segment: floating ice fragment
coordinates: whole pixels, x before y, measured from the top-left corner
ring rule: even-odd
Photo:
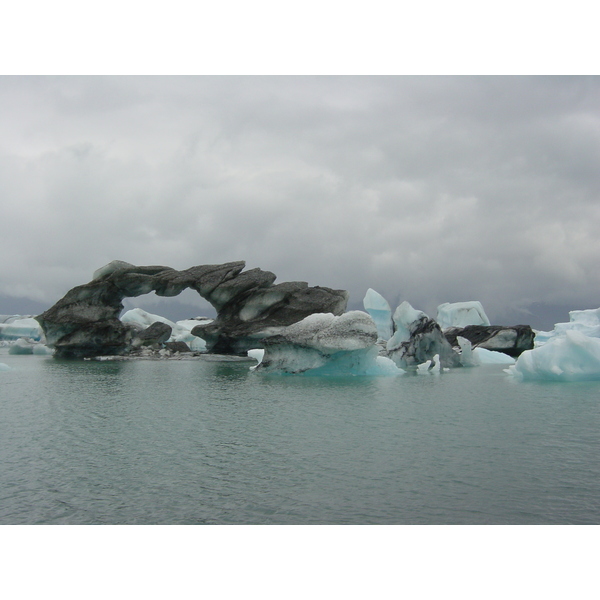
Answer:
[[[351,311],[338,316],[328,313],[319,313],[311,315],[295,324],[280,329],[278,334],[262,339],[265,349],[262,357],[253,349],[248,355],[257,359],[262,358],[261,362],[252,369],[258,372],[293,373],[305,373],[312,375],[396,375],[404,373],[391,360],[380,356],[377,344],[377,328],[373,320],[368,314],[361,311]]]
[[[36,355],[52,355],[54,352],[54,350],[43,344],[39,343],[33,346],[33,354]]]
[[[204,318],[190,319],[173,322],[161,316],[147,312],[140,308],[135,308],[124,313],[120,318],[122,322],[130,324],[139,329],[146,329],[154,323],[159,322],[164,323],[172,328],[171,335],[168,340],[170,342],[185,342],[192,351],[206,351],[206,342],[201,338],[191,334],[191,330],[198,325],[212,322],[212,319]]]
[[[565,330],[564,335],[556,336],[543,345],[524,352],[520,355],[515,364],[505,371],[518,379],[529,380],[574,381],[589,380],[600,380],[600,339],[584,335],[580,330]]]
[[[0,363],[0,372],[4,371],[8,371],[13,370],[11,367],[4,363]]]
[[[41,343],[35,341],[30,338],[21,338],[13,342],[8,342],[9,347],[8,354],[11,355],[49,355],[53,353],[53,350]]]
[[[470,367],[477,366],[480,364],[475,354],[474,356],[471,342],[467,339],[461,336],[457,336],[456,339],[461,351],[460,356],[460,364],[464,367]]]
[[[176,322],[171,335],[170,342],[183,342],[187,344],[190,350],[200,352],[206,351],[206,340],[192,334],[191,330],[198,325],[205,323],[206,324],[212,322],[212,319],[207,318],[199,319],[190,319],[178,321]]]
[[[261,363],[263,359],[265,351],[264,349],[252,349],[247,351],[248,358],[249,357],[254,359],[257,361],[257,365],[250,367],[250,370],[255,370]]]
[[[419,374],[438,374],[444,371],[450,370],[442,367],[439,354],[435,354],[433,358],[423,363],[418,365],[416,371]]]
[[[507,365],[515,365],[516,359],[502,352],[489,350],[481,347],[477,347],[472,351],[476,361],[479,365],[490,365],[494,364]]]
[[[157,315],[147,312],[140,308],[134,308],[124,313],[120,318],[122,322],[136,325],[140,328],[144,329],[156,322],[161,322],[167,324],[173,329],[175,328],[175,323],[159,315]]]

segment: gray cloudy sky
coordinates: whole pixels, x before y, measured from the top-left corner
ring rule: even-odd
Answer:
[[[38,77],[0,76],[0,252],[0,297],[26,298],[51,305],[73,286],[89,281],[94,270],[116,258],[138,264],[162,264],[176,268],[244,259],[248,266],[273,271],[281,281],[297,280],[351,291],[350,307],[358,308],[368,287],[378,290],[394,305],[403,299],[434,316],[438,303],[480,299],[493,322],[530,322],[526,309],[534,303],[575,308],[600,307],[600,77],[408,77],[233,77]]]

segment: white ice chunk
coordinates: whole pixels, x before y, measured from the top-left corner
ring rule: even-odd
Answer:
[[[418,365],[416,371],[419,374],[438,374],[443,371],[448,371],[448,369],[443,369],[441,365],[440,358],[439,354],[435,354],[433,358],[428,360],[425,362]]]
[[[0,339],[11,340],[16,340],[20,338],[30,338],[39,341],[43,335],[42,329],[39,323],[32,317],[26,318],[19,318],[12,320],[8,323],[0,324]]]
[[[507,369],[507,373],[524,380],[544,380],[565,381],[600,380],[600,339],[588,336],[577,330],[567,330],[563,335],[555,337],[543,345],[524,352],[520,355],[515,364]]]
[[[177,342],[177,341],[186,343],[191,350],[201,352],[206,351],[206,344],[205,340],[192,334],[191,330],[199,324],[207,324],[213,321],[211,319],[206,318],[204,319],[190,319],[178,321],[176,322],[169,340],[171,342]]]
[[[35,341],[30,338],[21,338],[13,342],[9,342],[9,349],[8,353],[11,355],[48,355],[53,353],[54,351],[45,345]]]
[[[477,347],[472,350],[473,355],[476,361],[480,365],[487,365],[494,364],[511,365],[516,363],[516,359],[502,352],[489,350],[481,347]]]
[[[447,303],[439,305],[437,311],[437,321],[442,329],[446,329],[450,327],[465,327],[471,325],[482,325],[489,326],[490,322],[483,309],[482,304],[478,301],[465,301],[467,302]]]
[[[384,341],[389,340],[393,334],[392,310],[387,300],[377,292],[371,288],[369,288],[363,300],[363,304],[366,311],[373,319],[376,325],[378,334],[378,339]]]
[[[265,351],[264,349],[252,349],[247,351],[248,358],[249,357],[254,359],[257,361],[257,365],[250,367],[250,370],[255,370],[261,363],[263,359]]]
[[[149,313],[140,308],[135,308],[128,311],[121,316],[120,320],[125,323],[130,323],[136,325],[141,328],[145,329],[157,321],[169,325],[173,330],[175,327],[175,323],[159,315]]]
[[[11,344],[9,348],[9,355],[22,355],[33,354],[33,349],[34,343],[27,340],[28,339],[20,338]]]
[[[460,358],[460,364],[464,367],[470,367],[477,366],[480,364],[476,356],[473,352],[472,343],[467,339],[461,336],[457,336],[456,339],[461,351]]]
[[[36,355],[51,355],[54,353],[54,349],[50,348],[44,344],[38,343],[33,346],[33,354]]]
[[[483,365],[491,365],[495,364],[506,365],[511,365],[515,363],[515,359],[502,352],[494,351],[479,347],[473,348],[471,342],[462,336],[457,336],[456,340],[461,350],[460,359],[460,364],[465,367],[471,367]]]
[[[5,363],[0,363],[0,372],[5,371],[9,371],[13,369]]]

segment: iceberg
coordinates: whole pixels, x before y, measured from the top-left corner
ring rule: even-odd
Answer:
[[[405,300],[396,309],[393,316],[395,331],[394,335],[387,341],[386,348],[389,356],[397,366],[403,369],[409,368],[413,369],[419,365],[433,359],[434,355],[439,354],[440,363],[443,368],[460,366],[460,358],[443,334],[437,322],[427,316],[424,312],[415,309]]]
[[[265,350],[263,349],[251,349],[247,351],[248,358],[252,358],[257,361],[257,365],[250,367],[250,370],[256,370],[257,366],[261,364],[264,357]]]
[[[444,330],[444,336],[452,346],[457,348],[461,345],[457,341],[459,337],[469,341],[473,348],[479,348],[494,351],[515,357],[519,356],[524,351],[534,348],[535,333],[529,325],[499,326],[469,325],[463,328],[459,327],[451,327]]]
[[[503,365],[515,365],[516,359],[502,352],[489,350],[481,347],[477,347],[472,350],[475,360],[478,365],[492,365],[496,364]]]
[[[217,312],[217,318],[209,323],[198,323],[192,333],[204,339],[209,352],[224,354],[240,354],[257,346],[257,340],[269,334],[271,328],[290,325],[311,314],[330,312],[339,316],[346,309],[349,292],[320,286],[309,287],[307,282],[289,282],[273,285],[277,277],[274,273],[257,268],[245,271],[245,261],[239,261],[216,265],[200,265],[181,271],[159,265],[137,266],[121,261],[114,261],[94,272],[92,281],[71,289],[53,306],[36,317],[44,332],[48,345],[55,348],[57,358],[82,358],[105,355],[122,355],[131,351],[136,331],[133,323],[126,324],[119,319],[123,298],[140,296],[152,292],[161,297],[173,297],[190,288],[210,302]]]
[[[562,336],[568,331],[578,331],[589,337],[600,338],[600,308],[596,309],[576,310],[569,312],[569,322],[565,323],[557,323],[552,331],[536,331],[535,338],[535,345],[540,346],[557,337]]]
[[[407,301],[403,301],[395,310],[393,316],[393,321],[395,329],[395,333],[388,341],[387,347],[389,351],[396,348],[401,344],[410,340],[412,331],[416,328],[418,323],[432,321],[424,312],[413,308]]]
[[[467,339],[457,335],[456,340],[460,350],[460,362],[461,366],[466,367],[470,367],[479,366],[480,363],[473,351],[472,343]]]
[[[38,341],[42,339],[43,332],[39,323],[32,317],[22,317],[19,315],[15,315],[11,317],[7,317],[5,322],[0,323],[0,339],[9,340],[16,340],[20,338],[29,338]]]
[[[433,358],[429,360],[424,363],[419,364],[416,369],[416,373],[420,375],[429,374],[439,375],[441,373],[450,369],[442,367],[439,354],[435,354]]]
[[[0,372],[4,371],[8,371],[13,370],[11,367],[4,363],[0,363]]]
[[[439,305],[437,309],[437,322],[442,329],[446,329],[452,327],[458,327],[463,328],[472,325],[480,325],[489,326],[490,322],[483,309],[482,304],[478,301],[465,301],[467,302],[447,303]]]
[[[28,338],[20,338],[10,344],[8,352],[11,355],[49,355],[53,353],[53,351],[42,343],[36,342]]]
[[[363,300],[363,305],[367,313],[371,316],[377,327],[378,339],[381,341],[386,341],[390,339],[394,332],[393,328],[392,311],[388,302],[377,292],[369,287]]]
[[[54,354],[54,350],[43,344],[39,343],[33,345],[33,354],[36,355],[52,355]]]
[[[377,344],[377,327],[370,315],[361,311],[351,311],[338,316],[328,313],[319,313],[311,315],[292,325],[280,328],[277,334],[263,338],[264,351],[262,355],[258,349],[248,351],[249,356],[261,362],[251,369],[258,372],[277,373],[309,373],[313,375],[396,375],[404,373],[390,359],[380,356]]]
[[[519,380],[544,380],[573,382],[571,381],[600,380],[600,339],[586,335],[577,329],[567,329],[564,334],[553,338],[537,348],[523,352],[514,364],[505,371]]]
[[[193,328],[199,325],[212,323],[212,319],[201,317],[194,319],[190,319],[173,322],[161,316],[147,312],[140,308],[135,308],[124,313],[120,318],[121,322],[129,324],[139,330],[145,330],[157,322],[170,326],[172,330],[167,342],[182,342],[186,344],[190,350],[203,352],[206,351],[206,342],[201,338],[192,334],[191,332]]]
[[[212,318],[202,318],[190,319],[178,321],[175,324],[169,342],[184,342],[192,351],[199,352],[205,352],[207,348],[205,340],[191,333],[192,329],[198,325],[212,323]]]
[[[121,322],[133,324],[136,328],[143,329],[147,328],[157,321],[168,325],[173,329],[175,328],[175,323],[159,315],[157,315],[147,312],[140,308],[135,308],[124,313],[120,318]]]
[[[516,359],[502,352],[489,350],[481,347],[473,347],[471,341],[461,336],[457,336],[456,340],[460,350],[460,364],[464,367],[472,367],[486,365],[514,365]]]

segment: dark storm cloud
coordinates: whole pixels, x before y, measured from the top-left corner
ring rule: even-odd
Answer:
[[[3,261],[0,276],[0,292],[52,302],[72,286],[88,280],[95,269],[115,258],[139,264],[165,264],[176,268],[241,259],[277,274],[279,281],[298,280],[350,290],[352,303],[358,306],[368,286],[379,290],[393,303],[403,299],[431,313],[440,302],[480,299],[492,318],[536,302],[571,304],[576,308],[599,306],[597,257],[600,245],[596,235],[600,219],[600,79],[593,77],[5,77],[0,79],[0,176]]]

